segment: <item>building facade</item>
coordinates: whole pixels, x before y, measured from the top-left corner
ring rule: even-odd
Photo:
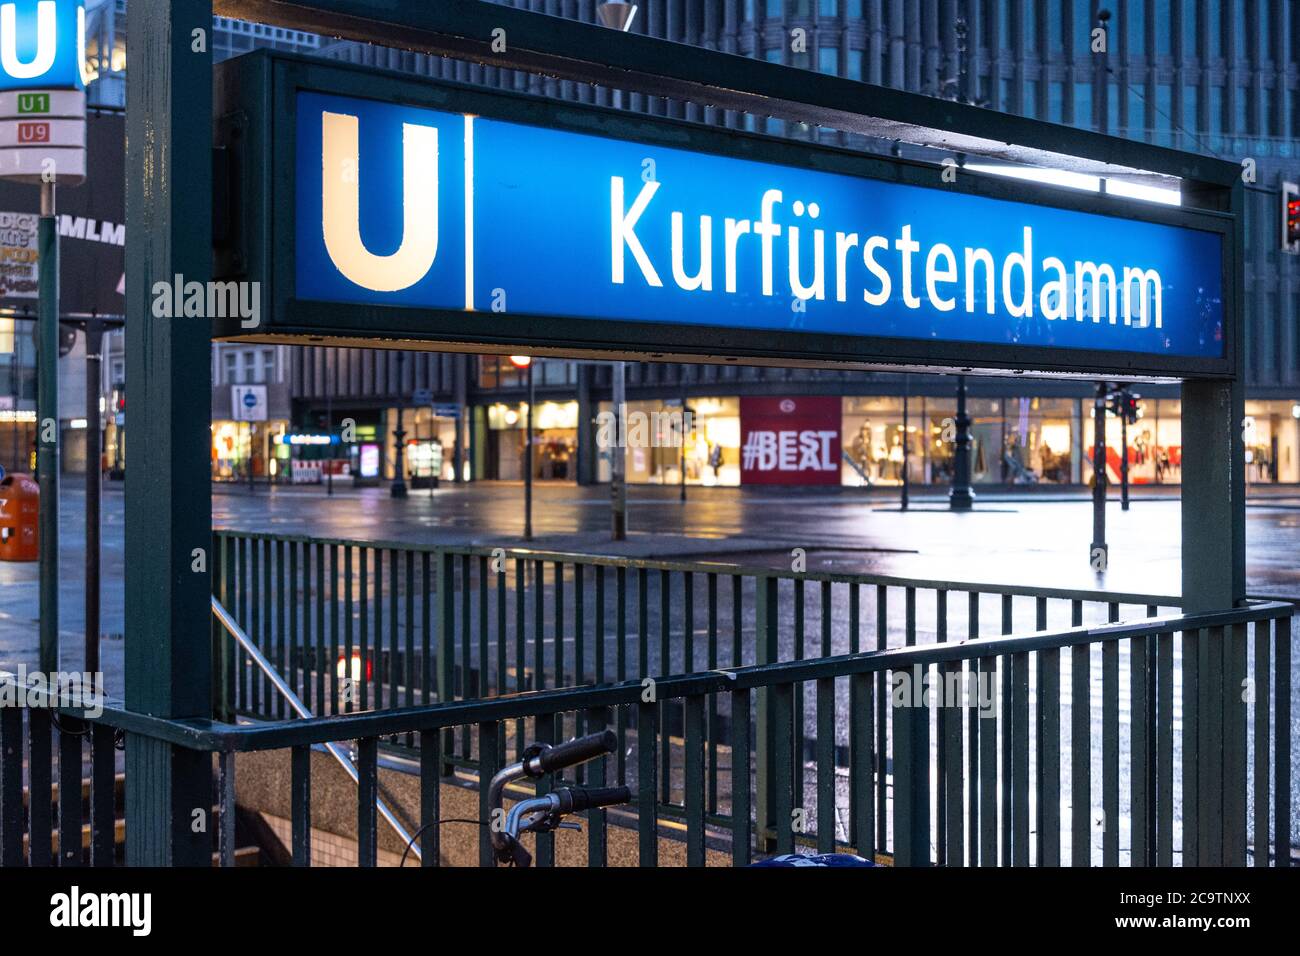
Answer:
[[[636,32],[1021,114],[1232,159],[1248,167],[1246,266],[1247,476],[1251,482],[1300,482],[1300,258],[1281,252],[1281,183],[1300,179],[1300,5],[1286,0],[662,0],[643,0],[630,28]],[[403,429],[401,466],[408,481],[521,478],[527,394],[525,376],[504,357],[213,343],[213,476],[220,480],[319,480],[328,472],[365,482],[391,479],[399,461],[393,432]],[[627,449],[627,475],[633,482],[728,484],[763,479],[763,436],[778,428],[781,402],[793,403],[809,429],[838,436],[818,468],[776,479],[879,486],[911,482],[942,485],[951,479],[954,384],[952,377],[633,362],[627,366],[628,408],[659,424],[647,447]],[[478,84],[874,152],[914,152],[909,148],[834,131],[434,57],[215,18],[211,42],[217,59],[261,47],[311,53],[375,68]],[[986,484],[1078,484],[1092,477],[1092,384],[970,378],[974,481]],[[534,477],[543,480],[602,481],[609,473],[608,454],[598,447],[601,413],[610,411],[609,364],[541,359],[535,366]],[[1142,417],[1127,434],[1130,475],[1135,482],[1178,482],[1182,423],[1176,388],[1137,386]],[[120,108],[124,84],[124,2],[91,3],[87,48],[93,71],[92,104]],[[508,0],[545,13],[597,23],[596,0]],[[242,422],[231,402],[234,387],[266,386],[265,421]],[[1110,476],[1118,479],[1121,423],[1107,420]],[[106,448],[121,457],[110,416]],[[115,336],[105,370],[120,356],[120,336]]]
[[[1281,182],[1300,178],[1300,8],[1280,0],[723,0],[646,0],[631,29],[668,39],[980,105],[1241,161],[1248,168],[1246,340],[1248,481],[1290,483],[1300,480],[1300,260],[1281,251]],[[635,363],[627,366],[628,410],[678,424],[626,452],[629,481],[728,485],[763,480],[763,435],[780,425],[771,408],[799,407],[801,427],[836,435],[820,468],[786,472],[775,465],[776,480],[874,486],[900,484],[905,470],[912,483],[942,485],[951,480],[954,381],[940,376]],[[390,353],[304,348],[291,361],[294,423],[324,428],[355,413],[376,429],[381,477],[392,474],[397,407],[405,407],[405,473],[414,477],[438,450],[443,478],[515,479],[522,475],[525,378],[504,357],[412,355],[401,362]],[[1093,385],[973,377],[969,382],[976,484],[1080,484],[1092,479]],[[866,138],[632,93],[617,99],[611,90],[350,42],[323,43],[320,54],[348,62],[870,151],[909,150]],[[536,364],[535,478],[586,481],[607,480],[610,463],[598,440],[601,411],[609,411],[610,365],[544,359]],[[1181,463],[1181,415],[1176,388],[1138,385],[1140,419],[1127,430],[1130,479],[1137,483],[1178,483]],[[596,22],[596,2],[526,4],[547,13]],[[1121,422],[1107,418],[1108,467],[1113,481],[1120,469]]]

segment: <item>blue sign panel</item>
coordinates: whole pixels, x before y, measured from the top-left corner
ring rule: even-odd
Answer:
[[[9,0],[0,4],[0,91],[37,89],[44,90],[78,90],[84,88],[85,34],[85,8],[82,0]]]
[[[911,185],[367,99],[300,90],[296,95],[295,299],[475,312],[464,323],[500,324],[511,314],[1010,346],[1214,359],[1224,356],[1223,245],[1219,232],[976,195],[952,187]]]

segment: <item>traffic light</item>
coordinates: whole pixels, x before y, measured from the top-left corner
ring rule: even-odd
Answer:
[[[1300,186],[1295,183],[1285,182],[1281,186],[1282,198],[1282,250],[1291,254],[1300,254]]]
[[[1108,395],[1107,411],[1116,418],[1122,418],[1129,424],[1134,424],[1142,417],[1142,412],[1139,406],[1140,395],[1124,389],[1117,389]]]

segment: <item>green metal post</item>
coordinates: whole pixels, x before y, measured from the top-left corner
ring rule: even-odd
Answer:
[[[176,280],[205,283],[211,276],[212,116],[211,0],[135,0],[128,6],[128,62],[126,219],[127,335],[127,370],[132,392],[134,442],[125,498],[125,696],[128,709],[165,718],[208,718],[211,713],[210,568],[212,564],[209,460],[210,384],[210,326],[201,318],[157,318],[152,307],[157,282],[169,291]],[[191,826],[197,810],[212,811],[212,763],[210,755],[133,733],[127,740],[126,852],[128,864],[211,866],[212,834]]]
[[[1181,390],[1183,421],[1197,423],[1183,435],[1182,506],[1182,584],[1185,613],[1233,608],[1245,600],[1244,422],[1243,259],[1236,255],[1225,291],[1225,337],[1234,361],[1234,379],[1184,381]],[[1193,801],[1184,807],[1184,817],[1201,821],[1198,829],[1184,825],[1184,865],[1230,865],[1243,863],[1235,849],[1242,836],[1231,831],[1244,827],[1245,768],[1231,748],[1244,741],[1244,709],[1237,670],[1229,644],[1241,639],[1237,629],[1215,629],[1203,632],[1200,662],[1191,670],[1184,656],[1184,681],[1197,705],[1195,714],[1184,718],[1184,773],[1195,768],[1184,795]],[[1232,249],[1244,247],[1244,186],[1239,182],[1232,189],[1198,190],[1186,186],[1183,192],[1199,204],[1236,214]]]
[[[760,688],[758,692],[757,721],[755,733],[756,762],[756,814],[757,846],[761,852],[770,852],[775,843],[776,827],[776,792],[777,770],[775,762],[775,702],[771,688]],[[755,576],[755,664],[775,663],[778,653],[778,578],[774,576]]]
[[[47,676],[59,670],[58,543],[59,517],[59,421],[58,398],[59,294],[58,240],[55,216],[55,183],[44,181],[41,185],[38,237],[39,284],[38,327],[38,412],[37,475],[39,486],[39,667]]]

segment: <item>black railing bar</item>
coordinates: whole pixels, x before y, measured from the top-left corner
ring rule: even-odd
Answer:
[[[1283,602],[1295,605],[1300,605],[1300,595],[1257,594],[1248,594],[1245,600],[1252,601],[1260,601]]]
[[[194,749],[249,751],[281,749],[306,744],[442,729],[487,721],[502,721],[603,707],[629,706],[641,702],[645,688],[640,680],[609,685],[524,692],[486,700],[455,701],[405,709],[362,712],[290,721],[274,721],[244,727],[206,720],[163,720],[105,705],[102,721],[126,731],[146,734]],[[660,700],[801,682],[822,677],[838,677],[929,664],[1227,626],[1292,615],[1292,607],[1280,601],[1243,608],[1176,617],[1145,619],[1136,623],[1074,628],[1052,634],[1035,632],[932,645],[892,648],[822,659],[759,665],[656,679],[655,695]],[[83,709],[70,708],[68,714],[84,718]]]
[[[345,547],[362,547],[426,553],[493,557],[502,554],[508,559],[679,572],[720,573],[745,576],[851,584],[909,587],[925,590],[945,590],[1016,596],[1181,607],[1184,598],[1172,595],[1000,584],[988,582],[958,582],[877,574],[809,571],[797,573],[725,562],[695,561],[668,561],[657,559],[483,546],[431,545],[397,541],[322,538],[220,528],[217,535],[255,540],[278,540],[308,542]]]
[[[289,704],[300,719],[309,720],[315,717],[312,713],[231,615],[214,595],[210,599],[213,613],[229,636],[246,652],[269,679],[275,689]],[[376,797],[375,804],[379,813],[417,858],[421,858],[421,851],[413,839],[383,800]],[[360,786],[359,772],[349,756],[334,741],[321,741],[324,747],[342,768],[356,786]]]

